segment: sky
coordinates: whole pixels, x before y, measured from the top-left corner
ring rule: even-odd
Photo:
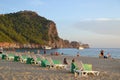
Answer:
[[[29,10],[37,12],[39,15],[44,17],[55,22],[56,24],[57,30],[60,37],[66,40],[73,41],[77,41],[83,43],[88,44],[93,48],[120,48],[120,7],[120,0],[1,0],[0,3],[0,14],[3,14],[16,12],[25,10]]]

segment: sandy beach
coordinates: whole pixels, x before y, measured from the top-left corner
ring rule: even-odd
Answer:
[[[0,80],[120,80],[120,59],[102,59],[91,57],[81,57],[67,56],[61,55],[63,56],[51,56],[53,60],[54,59],[63,61],[63,58],[67,57],[68,62],[72,62],[71,61],[74,57],[76,61],[78,64],[80,60],[81,61],[84,63],[88,63],[93,65],[93,70],[95,70],[100,71],[100,72],[99,76],[94,76],[92,75],[85,77],[78,76],[76,79],[74,76],[74,74],[70,73],[70,71],[63,69],[50,69],[41,67],[37,65],[34,65],[17,62],[4,60],[0,60]]]

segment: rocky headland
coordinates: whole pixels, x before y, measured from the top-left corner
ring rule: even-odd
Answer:
[[[85,48],[89,48],[89,45],[87,44],[82,44],[76,41],[72,41],[66,40],[63,39],[58,36],[57,28],[55,22],[52,21],[40,16],[35,12],[31,11],[28,11],[24,10],[26,11],[21,11],[13,13],[5,14],[1,14],[0,17],[0,46],[4,47],[5,48],[41,48],[45,46],[49,46],[53,48],[78,48],[80,46]]]

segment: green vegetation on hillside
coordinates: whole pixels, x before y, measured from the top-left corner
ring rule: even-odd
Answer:
[[[48,27],[49,29],[48,24],[53,21],[48,20],[45,18],[38,15],[34,12],[30,11],[19,11],[21,12],[7,14],[1,15],[0,16],[0,42],[14,42],[23,44],[28,43],[34,43],[41,44],[45,44],[45,42],[49,40],[48,31]]]

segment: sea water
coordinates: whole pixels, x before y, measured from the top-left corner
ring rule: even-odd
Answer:
[[[120,48],[90,48],[79,50],[80,49],[70,48],[62,48],[60,49],[54,49],[46,50],[46,54],[51,54],[51,53],[55,54],[53,53],[58,52],[60,54],[64,53],[62,54],[66,55],[75,56],[79,53],[81,56],[96,57],[99,57],[100,51],[103,50],[104,50],[104,55],[107,55],[107,53],[111,53],[110,54],[112,58],[120,59]],[[27,51],[31,52],[38,53],[38,50],[39,50],[40,55],[41,54],[44,54],[44,50],[43,49],[18,49],[15,51],[19,52],[23,52]]]

